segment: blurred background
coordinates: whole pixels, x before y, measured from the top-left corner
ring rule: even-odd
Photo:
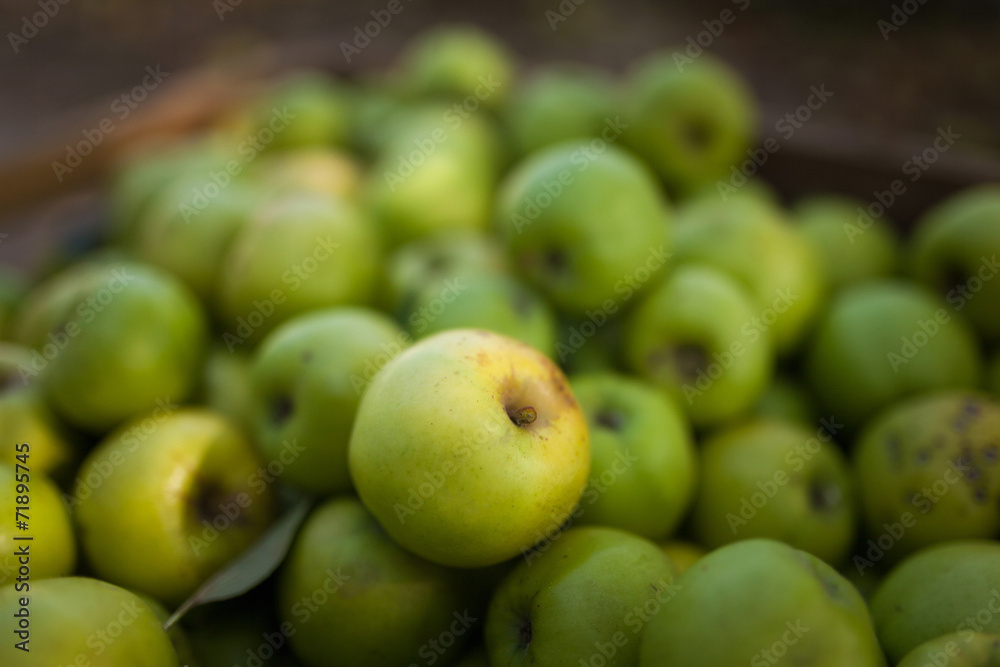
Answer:
[[[501,37],[519,57],[525,71],[540,62],[580,60],[621,72],[635,59],[653,50],[681,51],[701,40],[704,50],[725,60],[746,76],[761,104],[762,138],[782,116],[803,103],[814,85],[832,92],[831,100],[761,170],[785,198],[818,190],[836,190],[866,198],[898,173],[901,164],[947,126],[961,138],[894,211],[904,224],[930,204],[965,184],[1000,179],[1000,47],[1000,3],[996,0],[796,3],[773,0],[729,0],[703,3],[566,0],[508,2],[489,6],[447,1],[400,0],[402,8],[363,48],[347,57],[344,49],[388,2],[341,3],[306,0],[177,0],[170,2],[59,0],[14,1],[0,5],[0,22],[5,36],[0,63],[0,218],[5,226],[29,223],[38,235],[52,236],[64,222],[100,215],[83,193],[100,181],[133,126],[137,135],[167,126],[182,132],[246,98],[247,91],[287,69],[310,65],[353,78],[388,66],[411,38],[436,23],[474,23]],[[107,115],[108,105],[143,79],[149,68],[166,73],[165,79],[118,129],[118,137],[62,183],[52,178],[51,159],[95,120]],[[22,251],[0,244],[0,258],[19,261]],[[718,35],[710,34],[724,10],[734,17]]]

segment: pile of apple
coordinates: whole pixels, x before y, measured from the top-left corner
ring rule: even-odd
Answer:
[[[420,37],[390,70],[341,81],[318,72],[299,73],[189,142],[144,147],[125,161],[108,186],[107,238],[96,250],[61,254],[29,284],[7,274],[0,284],[0,585],[0,664],[7,666],[475,666],[979,666],[1000,665],[1000,186],[971,187],[928,211],[905,240],[865,202],[813,195],[786,209],[766,184],[741,174],[759,122],[753,98],[735,72],[713,59],[653,55],[619,79],[584,65],[543,66],[521,76],[505,47],[474,29],[450,26]]]

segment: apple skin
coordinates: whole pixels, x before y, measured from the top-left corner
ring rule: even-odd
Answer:
[[[343,145],[348,141],[351,115],[350,98],[347,91],[340,86],[336,80],[322,71],[296,71],[258,102],[247,119],[246,135],[260,136],[260,132],[265,129],[273,131],[273,139],[265,145],[268,151],[318,146]],[[245,140],[246,136],[241,133],[240,140]]]
[[[509,276],[483,276],[476,278],[453,281],[454,289],[443,288],[439,285],[430,286],[414,296],[411,309],[404,319],[412,335],[418,339],[454,328],[481,328],[520,340],[551,357],[555,355],[556,318],[548,304],[529,287]]]
[[[872,598],[870,606],[881,643],[890,660],[897,662],[919,645],[949,633],[971,631],[1000,634],[1000,614],[993,610],[1000,608],[1000,544],[992,540],[956,540],[922,549],[901,562],[890,572]],[[975,618],[983,609],[991,612],[987,621]]]
[[[682,410],[661,389],[631,377],[610,373],[594,373],[570,377],[570,386],[587,418],[591,445],[591,480],[581,499],[578,523],[615,527],[650,539],[663,540],[676,529],[692,500],[697,473],[697,460],[689,424]]]
[[[407,46],[390,81],[408,98],[443,98],[463,101],[470,96],[485,107],[494,108],[501,104],[512,88],[515,75],[515,63],[505,44],[486,32],[472,25],[455,24],[441,26],[425,32]]]
[[[897,667],[925,667],[936,665],[946,665],[950,667],[991,667],[1000,664],[1000,635],[974,632],[970,629],[941,636],[924,643],[910,651],[897,665]]]
[[[237,427],[215,413],[195,408],[176,409],[167,407],[131,422],[105,437],[81,465],[72,498],[68,501],[79,531],[81,545],[94,572],[103,579],[148,594],[168,604],[178,604],[197,588],[205,579],[251,545],[267,527],[274,513],[274,491],[252,446]]]
[[[295,150],[269,153],[251,164],[249,180],[269,197],[280,196],[286,193],[305,190],[350,199],[356,198],[360,194],[361,178],[361,168],[355,158],[346,152],[324,147],[308,147]]]
[[[133,263],[98,260],[82,262],[67,268],[35,288],[26,298],[19,315],[18,339],[38,352],[31,366],[45,395],[59,415],[76,427],[93,432],[102,432],[131,417],[151,409],[161,401],[183,401],[194,389],[203,356],[207,333],[206,319],[195,296],[174,277],[158,269]]]
[[[700,543],[711,549],[739,540],[751,538],[772,538],[808,552],[832,564],[840,564],[853,546],[857,511],[850,468],[828,432],[822,430],[824,441],[816,430],[797,423],[771,419],[757,419],[716,431],[703,442],[701,449],[701,473],[692,518],[693,529]]]
[[[754,328],[768,332],[778,352],[786,355],[794,351],[805,336],[825,301],[826,281],[820,257],[800,229],[790,223],[781,208],[758,196],[738,196],[726,199],[704,198],[688,203],[678,210],[675,240],[676,261],[704,263],[730,274],[744,286],[758,304]]]
[[[747,665],[765,667],[781,660],[790,665],[882,667],[886,664],[863,599],[848,581],[820,559],[774,540],[753,539],[736,542],[709,553],[678,578],[676,594],[649,623],[642,638],[639,666],[683,665],[687,667],[718,667],[724,665]],[[770,649],[778,644],[785,649],[780,653]],[[725,628],[724,642],[719,633]]]
[[[927,394],[894,404],[866,425],[855,446],[854,465],[869,535],[876,540],[887,531],[886,525],[899,524],[904,515],[911,514],[912,525],[903,524],[905,531],[886,552],[886,557],[893,561],[933,543],[965,538],[988,538],[996,536],[1000,529],[1000,446],[996,439],[1000,429],[1000,403],[986,395],[947,391]]]
[[[773,371],[774,359],[769,333],[746,329],[757,312],[749,295],[736,281],[720,271],[701,265],[681,265],[672,271],[665,281],[646,296],[626,318],[624,326],[624,348],[627,364],[636,373],[668,391],[697,427],[718,424],[742,415],[750,409],[767,386]]]
[[[946,200],[926,213],[918,222],[911,239],[908,259],[912,275],[937,292],[956,310],[962,311],[982,338],[995,342],[1000,340],[1000,315],[996,306],[1000,299],[1000,280],[994,280],[1000,268],[1000,187],[992,184],[968,188]]]
[[[415,662],[453,662],[482,620],[480,593],[468,580],[470,573],[433,564],[405,550],[390,539],[367,510],[355,498],[334,498],[320,505],[304,523],[279,577],[278,610],[282,621],[296,627],[289,639],[294,652],[309,667],[408,665]],[[433,650],[429,642],[446,633],[460,616],[465,620],[455,626],[447,652]],[[315,591],[328,592],[325,603],[316,603]],[[310,598],[315,604],[303,603]]]
[[[382,307],[403,319],[412,311],[412,305],[418,294],[434,286],[442,293],[454,282],[483,277],[508,275],[508,269],[504,251],[495,237],[481,232],[457,232],[420,238],[400,247],[389,256],[384,269],[383,284],[380,290]]]
[[[265,339],[253,356],[250,378],[252,423],[257,446],[265,460],[282,460],[289,441],[304,449],[295,459],[283,466],[282,481],[311,493],[326,494],[351,490],[351,483],[347,463],[347,449],[360,397],[378,368],[409,344],[409,337],[389,318],[372,310],[356,307],[342,307],[308,312],[287,321]]]
[[[217,290],[217,301],[227,347],[247,349],[282,322],[301,312],[322,307],[365,304],[370,300],[381,252],[378,237],[370,221],[356,205],[346,200],[318,193],[300,192],[279,198],[260,210],[257,216],[240,231],[224,259]],[[240,330],[240,317],[252,324],[249,332]],[[251,313],[261,313],[261,318],[253,319]]]
[[[684,196],[718,180],[728,178],[731,170],[746,158],[745,151],[750,148],[756,133],[758,111],[752,94],[738,74],[722,62],[704,55],[679,67],[672,54],[659,52],[638,63],[629,75],[623,92],[630,126],[623,137],[626,143],[654,167],[673,192]]]
[[[175,179],[166,189],[154,196],[146,208],[143,217],[135,222],[132,237],[127,247],[138,260],[166,270],[181,280],[208,305],[212,304],[215,287],[221,277],[220,272],[221,262],[233,240],[250,218],[258,202],[253,190],[241,181],[234,181],[219,189],[215,197],[209,198],[203,192],[206,186],[215,182],[200,174]]]
[[[125,665],[142,665],[146,667],[178,667],[178,657],[156,614],[134,593],[106,582],[79,576],[31,581],[30,600],[30,653],[15,649],[15,639],[9,638],[0,645],[0,664],[22,667],[52,667],[56,665],[88,665],[92,667],[121,667]],[[0,589],[0,614],[10,620],[20,608],[19,598],[26,594],[10,586]]]
[[[960,314],[950,310],[945,304],[918,286],[893,280],[869,282],[845,289],[835,295],[819,323],[806,351],[804,369],[809,386],[821,407],[852,428],[857,428],[868,418],[901,398],[938,389],[977,387],[982,365],[976,339]],[[916,351],[904,357],[908,349],[906,340]],[[927,342],[917,349],[914,339]]]
[[[780,375],[772,380],[759,397],[751,412],[754,416],[768,418],[775,418],[807,425],[816,423],[818,416],[817,410],[812,398],[798,380],[784,375]]]
[[[358,496],[385,529],[400,545],[431,561],[459,567],[479,567],[498,563],[531,548],[554,522],[557,526],[570,514],[584,490],[589,473],[590,449],[586,420],[561,371],[546,356],[522,343],[485,330],[457,330],[438,334],[418,342],[384,366],[366,390],[357,412],[349,449],[349,467]]]
[[[14,464],[0,463],[0,509],[9,519],[0,524],[0,587],[13,585],[19,574],[19,558],[14,555],[21,547],[27,547],[30,553],[30,578],[32,587],[35,581],[47,578],[66,576],[73,572],[76,562],[76,547],[73,526],[59,489],[46,475],[34,469],[30,441],[26,454],[27,467],[16,468]],[[24,512],[30,529],[24,531],[18,530],[15,525],[16,507],[28,506]],[[18,496],[27,495],[28,502],[18,501]],[[14,539],[30,535],[31,541]],[[5,445],[15,451],[15,442]]]
[[[251,396],[250,378],[251,358],[248,354],[237,351],[230,351],[219,345],[214,345],[209,350],[203,367],[200,387],[195,402],[224,417],[245,429],[250,429],[254,418]]]
[[[864,208],[861,202],[849,198],[834,196],[813,196],[801,200],[795,207],[793,215],[802,233],[812,244],[823,266],[830,291],[836,291],[846,286],[891,275],[899,264],[899,239],[894,227],[884,219],[873,219],[867,228],[859,225],[859,209]]]
[[[666,554],[673,564],[678,575],[682,574],[689,569],[709,552],[700,545],[695,543],[682,540],[670,540],[660,545],[661,551]]]
[[[610,310],[609,304],[624,303],[637,291],[661,279],[671,251],[670,211],[654,178],[645,165],[621,149],[607,143],[602,151],[594,151],[590,143],[575,141],[550,147],[521,161],[505,178],[498,193],[495,218],[516,271],[567,315],[582,316],[590,309]]]
[[[597,664],[636,665],[643,630],[649,618],[670,604],[677,591],[674,568],[668,557],[654,544],[642,538],[620,530],[602,527],[581,527],[567,530],[532,554],[500,583],[491,600],[485,627],[485,641],[491,664],[553,666],[591,664],[594,657],[608,659]]]
[[[608,121],[614,117],[616,91],[609,73],[585,65],[565,63],[538,67],[514,92],[504,108],[504,118],[521,156],[525,156],[549,146],[571,140],[598,137]]]
[[[489,118],[479,115],[459,116],[451,108],[435,105],[401,111],[387,122],[386,139],[371,168],[361,198],[379,224],[388,247],[395,247],[431,235],[484,231],[488,228],[502,142],[495,124]]]

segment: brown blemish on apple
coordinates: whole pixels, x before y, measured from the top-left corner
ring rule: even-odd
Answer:
[[[271,413],[271,418],[274,424],[279,425],[283,424],[291,415],[294,409],[294,404],[290,396],[286,395],[281,395],[272,399],[270,407]]]
[[[648,354],[646,358],[647,365],[653,370],[662,369],[672,369],[673,373],[683,381],[690,383],[698,379],[700,373],[705,372],[710,360],[708,354],[702,345],[690,343],[680,343],[675,345],[668,345],[655,349]]]

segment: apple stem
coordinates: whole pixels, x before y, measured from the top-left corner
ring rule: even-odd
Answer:
[[[518,409],[512,413],[511,418],[514,423],[518,426],[521,427],[529,425],[535,421],[537,417],[537,412],[532,406],[527,406]]]

